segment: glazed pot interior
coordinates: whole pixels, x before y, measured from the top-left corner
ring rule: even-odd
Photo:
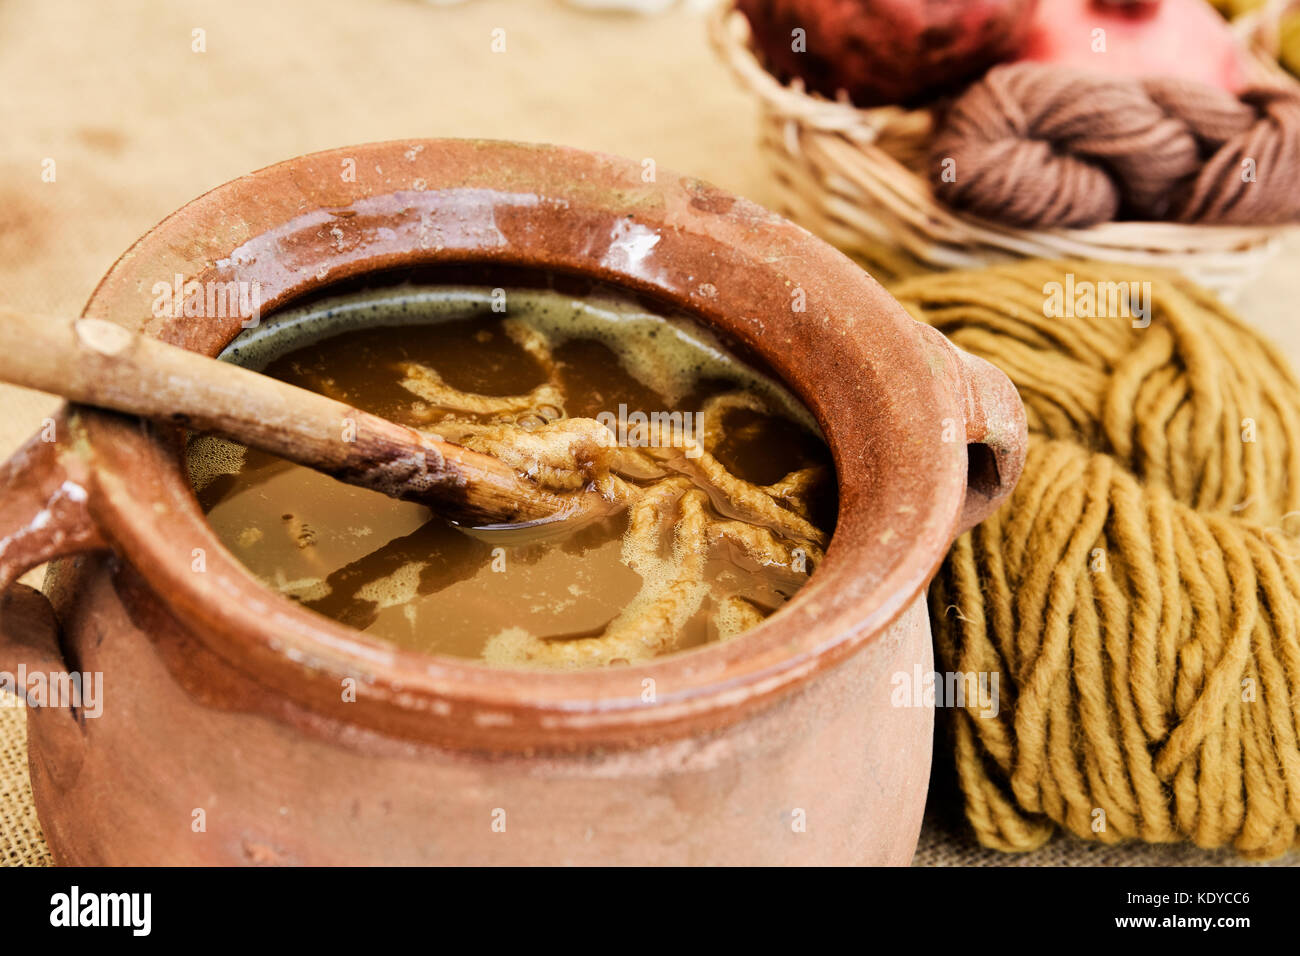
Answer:
[[[413,152],[402,144],[381,144],[294,160],[215,190],[163,222],[114,267],[90,301],[85,314],[141,327],[172,343],[215,356],[241,331],[239,318],[126,320],[147,313],[149,287],[173,271],[202,280],[258,282],[266,314],[347,288],[391,282],[403,269],[460,281],[485,269],[507,287],[526,275],[645,297],[651,308],[686,314],[720,334],[743,360],[759,359],[806,404],[827,439],[839,478],[839,523],[823,564],[792,600],[769,619],[737,639],[613,671],[512,671],[401,650],[308,611],[259,584],[219,542],[201,513],[184,471],[180,435],[90,410],[77,410],[100,482],[96,513],[117,550],[206,648],[256,683],[319,713],[406,737],[520,748],[630,739],[632,730],[663,736],[728,718],[792,687],[858,648],[916,600],[952,538],[965,493],[966,445],[937,440],[960,410],[952,394],[951,350],[933,340],[858,266],[785,220],[691,180],[641,183],[637,164],[568,150],[438,141]],[[327,168],[362,153],[384,177],[361,188],[307,175],[316,166]],[[346,709],[338,707],[339,680],[356,678],[366,692]],[[208,554],[203,575],[190,570],[196,548]],[[791,310],[792,288],[806,300],[803,310]]]
[[[514,423],[521,410],[508,404],[541,384],[529,375],[546,374],[572,417],[597,417],[590,400],[600,395],[600,415],[662,407],[625,393],[623,405],[585,377],[607,375],[610,361],[657,394],[687,431],[703,424],[691,397],[699,388],[751,395],[794,428],[740,440],[750,457],[731,458],[732,467],[767,468],[770,483],[816,460],[826,473],[808,516],[829,538],[834,527],[835,477],[828,454],[815,451],[820,429],[799,399],[753,363],[734,358],[734,348],[694,320],[628,297],[605,283],[578,291],[574,282],[541,275],[519,277],[507,288],[499,275],[480,275],[481,285],[446,284],[406,273],[341,293],[327,287],[310,302],[284,307],[240,332],[221,352],[220,359],[255,370],[293,376],[302,366],[288,355],[342,335],[318,384],[333,396],[406,423],[402,393],[420,407],[412,392],[385,392],[402,375],[388,363],[417,355],[445,381],[476,354],[490,377],[469,390],[483,396],[504,396],[491,421]],[[317,612],[412,650],[508,666],[542,667],[507,634],[540,628],[540,633],[580,633],[594,624],[606,627],[645,591],[647,568],[632,592],[628,567],[616,557],[627,548],[626,529],[604,522],[597,538],[616,550],[594,558],[592,535],[555,541],[531,531],[454,534],[423,509],[361,495],[298,469],[283,471],[257,455],[250,476],[226,443],[205,441],[190,444],[189,469],[204,510],[229,550],[263,581]],[[746,588],[760,604],[775,597],[778,611],[809,577],[776,578],[760,565],[731,570],[729,589]],[[489,330],[505,319],[524,322],[546,345],[545,371],[508,335],[495,340]],[[676,641],[655,656],[689,652],[710,641],[698,618],[694,633],[679,621]],[[495,342],[485,350],[469,343],[428,346],[429,333]],[[718,486],[714,503],[721,516],[747,520]],[[587,351],[557,353],[555,368],[549,352],[576,339],[586,343]],[[523,569],[519,576],[504,576],[506,554]],[[709,603],[711,627],[726,610]],[[353,334],[378,328],[388,331],[378,339]],[[482,548],[501,546],[498,566]],[[379,363],[363,342],[381,343]],[[561,386],[555,376],[577,373],[580,377]],[[549,669],[566,669],[563,650]],[[696,580],[712,581],[716,567]],[[446,436],[440,424],[423,426]]]
[[[523,300],[522,310],[562,305],[608,326],[614,320],[610,310],[625,311],[684,324],[701,332],[700,348],[720,348],[736,361],[787,388],[761,353],[737,341],[695,315],[647,295],[604,282],[594,282],[580,276],[560,275],[523,269],[446,267],[390,270],[323,287],[299,299],[288,301],[247,328],[236,330],[217,354],[221,359],[259,371],[279,357],[317,342],[363,328],[419,326],[460,320],[500,316],[495,294],[507,294],[511,303]],[[789,405],[784,396],[772,395],[785,413],[822,438],[820,428],[801,395],[797,406]]]

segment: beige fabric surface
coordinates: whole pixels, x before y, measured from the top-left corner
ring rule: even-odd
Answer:
[[[712,56],[699,17],[682,10],[651,18],[585,13],[551,0],[472,0],[449,8],[417,0],[224,0],[217,2],[6,0],[0,10],[0,301],[11,307],[67,314],[80,310],[98,279],[129,244],[162,217],[211,187],[278,160],[319,149],[374,140],[445,136],[475,136],[558,143],[652,159],[660,166],[690,173],[763,203],[773,201],[756,143],[756,110]],[[922,865],[1141,865],[1234,864],[1236,858],[1183,847],[1100,847],[1062,839],[1035,853],[1012,859],[977,848],[963,829],[951,800],[935,797],[915,863]],[[48,863],[31,800],[22,709],[0,707],[0,863]],[[1300,297],[1300,244],[1291,243],[1277,266],[1240,303],[1246,315],[1300,359],[1300,338],[1289,313]],[[8,456],[59,403],[49,397],[0,385],[0,456]],[[493,29],[505,29],[506,52],[491,52]],[[41,182],[42,161],[55,160],[56,182]],[[203,30],[207,52],[193,52],[194,30]]]

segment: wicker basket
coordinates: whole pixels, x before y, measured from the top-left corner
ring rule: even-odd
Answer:
[[[712,43],[743,85],[759,97],[762,108],[761,143],[772,165],[782,212],[890,279],[914,272],[978,266],[1022,257],[1085,258],[1176,269],[1227,298],[1262,270],[1288,226],[1212,226],[1157,222],[1117,221],[1081,229],[1020,229],[956,212],[935,200],[925,174],[933,117],[931,110],[891,106],[865,109],[805,92],[799,80],[783,85],[763,67],[753,51],[748,21],[726,0],[709,14]],[[1258,16],[1241,28],[1250,41],[1252,68],[1271,78],[1290,77],[1256,49],[1272,35],[1265,27],[1272,17]]]

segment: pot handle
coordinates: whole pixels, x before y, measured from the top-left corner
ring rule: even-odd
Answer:
[[[961,364],[960,377],[964,387],[966,436],[968,452],[967,492],[958,528],[961,533],[969,530],[993,513],[1011,493],[1023,470],[1028,442],[1026,416],[1021,398],[1007,375],[989,362],[954,347]]]
[[[16,582],[22,574],[45,561],[78,552],[107,547],[88,508],[87,467],[68,439],[71,425],[62,414],[0,466],[0,669],[14,676],[24,667],[26,673],[61,673],[69,669],[60,647],[58,626],[53,607],[41,592]],[[46,746],[41,752],[55,781],[69,781],[81,764],[82,728],[72,708],[58,708],[64,718],[42,725]]]

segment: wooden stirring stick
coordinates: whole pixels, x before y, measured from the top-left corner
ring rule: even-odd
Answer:
[[[213,433],[390,496],[427,504],[443,517],[469,527],[506,526],[561,520],[583,510],[581,499],[562,498],[537,486],[500,460],[395,423],[276,379],[136,334],[116,324],[98,319],[71,320],[0,309],[0,381],[56,394],[75,401]]]

